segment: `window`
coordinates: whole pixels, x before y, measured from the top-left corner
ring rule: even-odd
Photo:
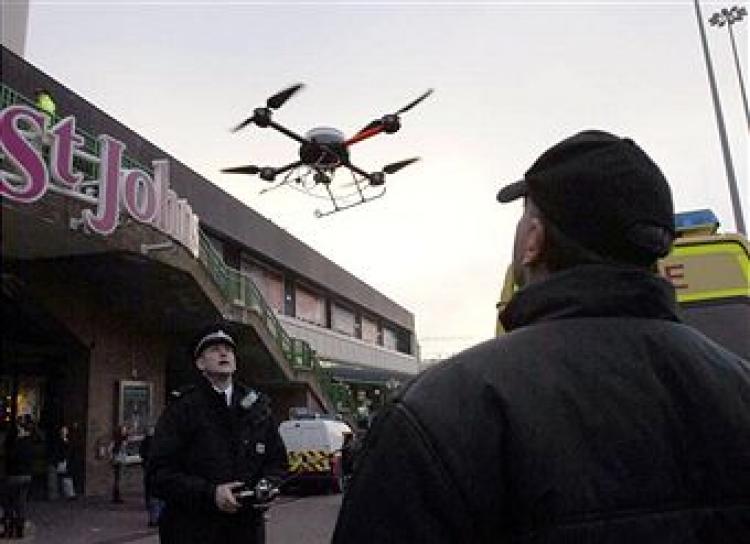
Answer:
[[[397,336],[395,331],[389,328],[385,327],[383,329],[383,346],[388,349],[396,351],[397,346]]]
[[[376,322],[362,315],[361,325],[362,335],[362,340],[366,342],[377,344],[378,342],[378,326]]]
[[[258,265],[243,258],[241,265],[242,272],[249,276],[260,293],[270,307],[277,313],[283,313],[284,299],[283,276],[279,273]]]
[[[297,318],[306,321],[322,326],[326,326],[325,317],[325,303],[323,297],[306,288],[295,283],[295,314]]]
[[[351,311],[343,307],[336,304],[332,304],[331,311],[331,329],[350,336],[356,336],[355,325],[356,325],[355,314]]]

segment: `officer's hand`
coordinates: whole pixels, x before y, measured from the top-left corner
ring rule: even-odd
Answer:
[[[244,485],[242,482],[236,481],[218,485],[215,491],[215,502],[218,509],[227,513],[236,513],[240,507],[240,505],[232,491]]]

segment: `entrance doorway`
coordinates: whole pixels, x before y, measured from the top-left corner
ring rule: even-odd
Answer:
[[[12,424],[19,421],[30,422],[32,431],[32,485],[29,497],[38,500],[48,498],[53,490],[49,467],[52,465],[51,442],[63,424],[69,427],[73,456],[68,462],[77,488],[82,489],[84,477],[86,411],[88,395],[88,352],[68,330],[27,298],[18,293],[11,297],[4,291],[2,302],[2,365],[0,369],[0,476],[5,474],[5,439]]]

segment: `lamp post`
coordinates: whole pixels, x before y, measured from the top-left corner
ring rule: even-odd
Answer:
[[[741,92],[744,109],[749,131],[750,129],[750,112],[748,108],[748,102],[743,79],[733,31],[733,25],[741,21],[747,14],[747,10],[743,7],[734,6],[729,9],[723,9],[719,12],[713,14],[709,21],[712,26],[722,27],[726,25],[728,30]]]
[[[717,88],[707,44],[705,30],[698,0],[694,0],[694,4],[698,23],[699,32],[701,39],[713,101],[718,127],[720,141],[723,153],[735,223],[738,232],[746,236],[746,231],[742,212],[737,184],[731,158],[721,107],[719,101]]]

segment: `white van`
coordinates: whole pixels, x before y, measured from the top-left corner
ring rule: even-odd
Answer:
[[[343,477],[341,467],[341,452],[345,435],[353,433],[351,429],[345,422],[319,417],[314,418],[294,419],[282,422],[279,427],[279,432],[287,450],[290,473],[297,474],[299,480],[319,480],[327,484],[333,492],[342,492]]]

